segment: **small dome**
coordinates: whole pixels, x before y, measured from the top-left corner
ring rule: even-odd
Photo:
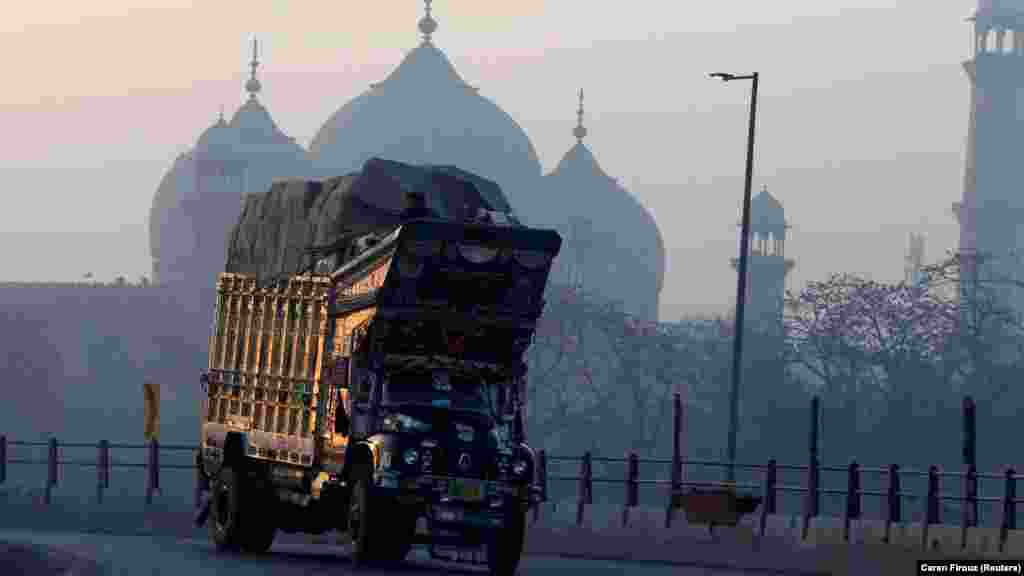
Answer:
[[[775,197],[771,195],[766,187],[751,200],[751,231],[769,233],[778,236],[783,236],[786,228],[785,214],[783,206]]]
[[[195,153],[209,158],[226,159],[233,157],[235,148],[239,142],[237,131],[232,129],[222,116],[217,122],[205,130],[200,136],[195,147]]]

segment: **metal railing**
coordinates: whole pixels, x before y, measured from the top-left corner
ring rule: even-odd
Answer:
[[[597,457],[588,452],[581,457],[548,456],[542,449],[538,453],[538,476],[542,497],[546,501],[550,481],[578,482],[576,524],[582,526],[585,507],[593,504],[593,488],[595,483],[623,484],[625,488],[622,522],[624,526],[628,523],[628,509],[638,507],[638,492],[641,485],[670,486],[665,504],[665,527],[671,527],[675,510],[680,509],[685,488],[711,488],[749,490],[761,496],[759,531],[762,537],[765,533],[768,515],[778,514],[778,496],[783,493],[803,494],[804,505],[800,513],[803,520],[801,538],[806,540],[811,519],[820,517],[822,495],[844,496],[843,532],[845,541],[850,541],[851,521],[865,519],[863,501],[865,496],[882,498],[885,526],[884,542],[890,542],[893,524],[904,522],[904,499],[924,500],[921,545],[927,544],[928,526],[941,524],[941,502],[958,501],[966,504],[960,523],[962,530],[962,546],[966,545],[967,527],[978,527],[976,508],[978,503],[1001,504],[1000,547],[1004,545],[1009,531],[1017,528],[1016,506],[1024,500],[1016,497],[1016,485],[1020,477],[1012,468],[996,474],[979,473],[973,465],[962,471],[944,471],[934,465],[925,470],[906,468],[893,464],[886,467],[865,467],[855,461],[846,466],[824,466],[814,460],[808,465],[779,464],[774,459],[765,464],[735,463],[736,468],[760,471],[763,477],[761,483],[738,483],[697,481],[640,479],[639,464],[671,464],[675,470],[687,466],[713,466],[725,468],[730,464],[724,461],[641,459],[634,452],[623,458]],[[593,476],[593,462],[626,463],[626,474],[619,478]],[[547,471],[549,462],[579,462],[579,473],[575,476],[549,475]],[[999,496],[981,496],[976,488],[980,479],[1003,480],[1003,493]],[[821,472],[845,472],[847,479],[845,488],[825,488],[821,481]],[[927,491],[923,496],[903,489],[901,479],[910,476],[927,478]],[[941,492],[941,478],[958,477],[965,479],[965,493],[961,495]],[[887,490],[872,490],[861,487],[863,474],[879,474],[887,479]],[[779,471],[799,471],[806,480],[800,484],[783,484],[778,481]]]
[[[979,526],[978,503],[1001,505],[1000,550],[1004,546],[1009,531],[1017,528],[1016,506],[1023,501],[1016,496],[1018,476],[1012,468],[999,473],[979,473],[974,464],[966,465],[963,471],[948,471],[932,465],[926,470],[901,467],[893,463],[885,467],[868,467],[854,461],[845,466],[824,466],[819,461],[815,421],[820,405],[817,397],[812,400],[811,432],[809,461],[806,465],[781,464],[773,459],[764,464],[734,463],[736,468],[760,472],[761,482],[737,483],[684,480],[684,466],[729,467],[729,462],[709,460],[684,460],[681,455],[681,398],[677,393],[674,398],[674,427],[672,459],[639,458],[635,451],[621,458],[594,455],[588,451],[581,457],[551,456],[539,449],[535,480],[539,485],[542,501],[548,501],[549,484],[553,482],[576,482],[576,525],[583,525],[586,507],[593,504],[594,484],[624,484],[623,525],[628,523],[630,509],[638,507],[640,486],[668,487],[665,503],[665,528],[672,527],[676,510],[681,509],[686,488],[708,488],[749,490],[761,496],[759,531],[764,536],[768,515],[779,514],[778,497],[785,494],[798,494],[803,497],[801,538],[806,539],[811,519],[821,517],[822,496],[840,496],[845,499],[843,514],[845,540],[850,541],[851,521],[864,519],[864,496],[881,498],[883,504],[885,527],[884,542],[890,542],[893,524],[904,522],[904,500],[923,502],[921,544],[927,544],[928,526],[940,524],[943,501],[964,503],[961,520],[962,546],[966,545],[967,528]],[[46,465],[48,473],[44,496],[44,503],[51,503],[53,487],[57,486],[60,466],[96,467],[97,471],[96,500],[102,504],[104,490],[109,488],[111,467],[146,468],[146,503],[151,504],[154,493],[160,491],[160,469],[190,469],[196,472],[195,503],[199,504],[201,483],[194,459],[188,464],[160,464],[160,451],[196,452],[196,445],[161,445],[155,440],[145,444],[111,443],[105,440],[96,444],[60,443],[54,438],[44,442],[9,441],[5,436],[0,436],[0,485],[6,482],[8,464]],[[49,456],[44,460],[7,457],[10,446],[47,447]],[[965,398],[966,429],[965,454],[974,454],[973,402]],[[96,448],[96,460],[60,460],[61,448]],[[113,449],[144,449],[147,455],[146,462],[115,461],[110,457]],[[672,466],[668,479],[641,479],[640,464]],[[594,462],[625,464],[625,473],[618,477],[594,476]],[[549,463],[579,462],[579,473],[575,476],[548,474]],[[822,472],[844,472],[847,484],[841,489],[824,487],[821,478]],[[1000,496],[984,496],[979,493],[980,480],[1002,480],[1003,490]],[[927,478],[927,489],[924,495],[904,490],[903,480],[909,477]],[[963,495],[943,493],[941,487],[943,478],[963,478]],[[865,489],[863,479],[865,474],[876,474],[887,480],[885,490]],[[804,481],[795,484],[779,482],[779,472],[799,472]],[[534,511],[535,521],[540,513],[538,506]]]
[[[196,463],[184,464],[160,463],[160,452],[194,452],[199,448],[194,445],[162,445],[156,440],[143,444],[112,443],[106,440],[102,440],[95,444],[85,443],[61,443],[55,437],[45,441],[22,441],[8,440],[6,436],[0,436],[0,486],[7,481],[7,465],[45,465],[47,469],[47,478],[43,496],[45,504],[50,504],[52,500],[53,488],[58,485],[60,466],[93,467],[97,469],[96,501],[102,504],[105,490],[110,487],[110,468],[144,468],[146,472],[146,503],[151,504],[155,493],[160,493],[160,469],[174,469],[197,470]],[[28,458],[8,458],[9,447],[47,447],[47,456],[44,460]],[[111,458],[112,449],[146,450],[146,462],[118,461]],[[81,459],[61,460],[61,449],[82,449],[95,448],[97,456],[95,460]],[[201,483],[197,472],[196,477],[195,502],[199,503]]]

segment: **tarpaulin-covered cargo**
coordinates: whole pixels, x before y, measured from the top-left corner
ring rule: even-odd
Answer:
[[[238,222],[231,232],[228,244],[226,272],[254,275],[261,283],[272,278],[296,273],[312,264],[308,249],[334,243],[339,239],[372,233],[384,235],[398,227],[408,192],[417,192],[423,195],[429,208],[440,218],[460,221],[482,209],[507,214],[511,209],[499,186],[493,182],[451,166],[416,166],[376,158],[368,161],[360,172],[323,180],[292,180],[276,182],[268,192],[247,197]]]

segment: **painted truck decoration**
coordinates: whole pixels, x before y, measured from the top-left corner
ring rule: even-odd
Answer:
[[[525,370],[524,356],[543,308],[543,291],[562,240],[554,231],[436,220],[411,220],[329,274],[292,276],[282,285],[261,288],[253,277],[223,273],[217,281],[218,301],[202,410],[200,472],[210,490],[197,522],[209,521],[211,536],[219,550],[267,551],[277,531],[319,533],[335,530],[350,533],[356,565],[404,559],[413,544],[426,544],[437,558],[446,549],[483,549],[492,575],[514,575],[521,554],[527,509],[537,500],[533,455],[522,434],[521,416]]]

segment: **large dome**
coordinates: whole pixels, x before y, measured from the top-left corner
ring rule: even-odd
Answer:
[[[236,111],[229,123],[222,117],[201,134],[191,151],[178,157],[160,182],[150,213],[150,241],[154,281],[163,282],[184,280],[195,275],[197,281],[209,283],[209,276],[222,266],[227,231],[238,217],[243,194],[268,191],[274,178],[309,177],[313,171],[306,151],[280,130],[256,95],[263,88],[256,76],[257,62],[254,43],[252,74],[245,86],[249,94],[247,101]]]
[[[654,218],[636,197],[605,173],[590,150],[582,141],[587,132],[580,123],[574,132],[579,141],[563,157],[553,172],[544,177],[543,189],[547,201],[543,207],[525,215],[538,225],[559,229],[565,242],[552,274],[552,281],[558,283],[583,284],[584,290],[597,292],[606,298],[621,301],[626,312],[647,320],[657,320],[659,301],[664,279],[666,257],[663,240]]]
[[[358,170],[371,156],[413,164],[453,165],[495,181],[501,186],[514,208],[518,208],[520,197],[531,192],[540,177],[542,168],[536,152],[527,135],[514,119],[461,78],[444,53],[431,42],[427,30],[432,32],[437,26],[421,27],[427,36],[386,79],[343,106],[321,128],[309,146],[318,170],[324,176],[349,173]]]

